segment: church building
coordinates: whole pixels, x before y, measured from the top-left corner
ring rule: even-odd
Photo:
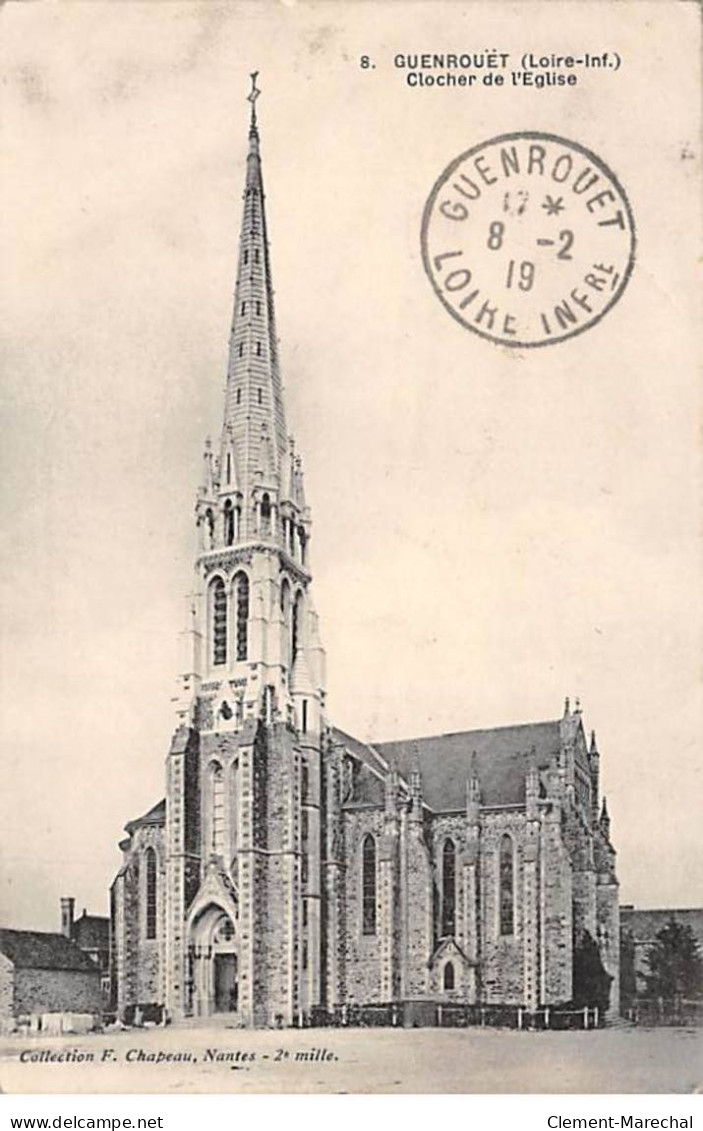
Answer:
[[[222,432],[214,448],[207,442],[195,511],[197,542],[194,588],[176,704],[177,724],[166,760],[166,798],[126,825],[122,863],[111,889],[111,965],[114,1008],[124,1020],[164,1009],[173,1020],[229,1012],[235,1024],[250,1027],[299,1024],[321,1013],[380,1003],[473,1003],[522,1006],[529,1011],[571,1000],[574,944],[588,930],[612,979],[611,1002],[617,1002],[619,951],[618,888],[607,810],[599,795],[599,753],[594,734],[587,742],[578,700],[552,720],[399,741],[365,743],[336,728],[326,714],[324,653],[312,595],[310,510],[306,501],[301,458],[287,429],[282,390],[254,83]]]

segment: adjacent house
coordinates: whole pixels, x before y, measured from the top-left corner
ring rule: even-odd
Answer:
[[[0,929],[0,1024],[4,1027],[26,1016],[61,1013],[99,1014],[101,1009],[101,972],[96,962],[73,941],[58,933],[5,929]]]

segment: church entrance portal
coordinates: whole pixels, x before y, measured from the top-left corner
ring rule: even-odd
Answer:
[[[234,921],[219,906],[211,905],[193,923],[190,934],[189,957],[191,1004],[192,1013],[196,1016],[207,1016],[217,1013],[237,1012],[238,1006],[238,970],[237,939]]]

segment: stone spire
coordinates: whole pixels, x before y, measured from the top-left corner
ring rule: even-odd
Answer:
[[[309,577],[310,513],[305,501],[302,462],[287,431],[275,325],[274,296],[266,218],[259,129],[256,108],[259,94],[256,71],[251,77],[249,131],[238,260],[230,338],[223,425],[218,454],[206,443],[203,477],[196,505],[200,554],[240,547],[244,543],[263,543],[294,560]]]
[[[251,107],[241,230],[230,342],[220,467],[220,489],[224,494],[236,484],[243,497],[243,537],[253,534],[254,514],[252,494],[257,488],[264,490],[268,487],[280,492],[286,479],[289,456],[275,324],[274,300],[256,105],[259,94],[256,71],[251,77],[252,85],[248,98]]]

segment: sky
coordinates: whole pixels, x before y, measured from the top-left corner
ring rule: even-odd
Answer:
[[[697,6],[574,3],[565,22],[551,5],[412,3],[126,3],[4,4],[0,12],[0,125],[5,166],[0,192],[2,447],[0,454],[0,735],[4,775],[0,807],[0,922],[17,927],[57,929],[61,894],[104,914],[122,827],[162,798],[186,595],[193,584],[194,503],[205,436],[219,434],[246,149],[248,72],[260,70],[259,118],[288,423],[305,458],[307,498],[312,507],[314,592],[327,654],[330,716],[360,738],[378,740],[560,717],[565,696],[581,697],[586,728],[596,727],[624,901],[644,906],[696,906],[703,890],[700,808],[700,407],[694,311],[699,210]],[[559,133],[593,150],[613,169],[629,195],[638,230],[638,262],[623,297],[598,326],[565,343],[534,351],[508,350],[470,334],[444,311],[423,272],[419,236],[424,202],[445,165],[473,144],[519,128]],[[392,59],[398,51],[593,51],[607,48],[624,58],[618,73],[589,73],[578,87],[543,90],[410,89]],[[651,99],[652,75],[667,75]]]

